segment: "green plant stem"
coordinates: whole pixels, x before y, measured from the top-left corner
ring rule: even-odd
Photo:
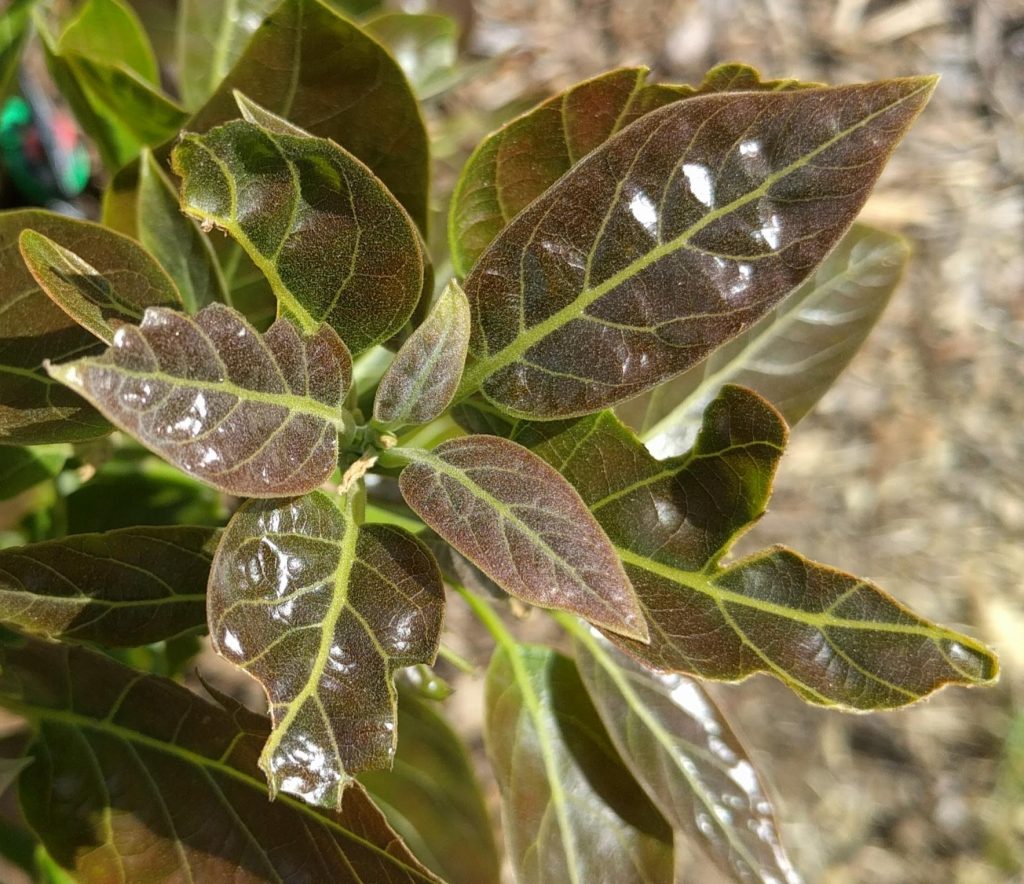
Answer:
[[[495,640],[497,644],[504,648],[517,662],[519,644],[489,603],[478,597],[464,586],[455,582],[448,583],[463,599],[477,618]]]
[[[445,644],[440,644],[438,652],[438,656],[463,673],[476,676],[478,673],[478,668],[473,663]]]
[[[446,414],[427,424],[417,427],[405,434],[399,436],[398,446],[408,448],[421,448],[428,449],[463,432],[450,415]]]

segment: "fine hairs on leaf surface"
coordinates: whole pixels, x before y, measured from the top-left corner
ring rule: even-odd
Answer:
[[[469,152],[466,124],[441,95],[479,69],[458,60],[458,26],[446,16],[377,11],[372,0],[179,2],[174,63],[160,57],[127,0],[86,0],[69,7],[17,2],[0,12],[0,93],[12,85],[31,18],[55,83],[104,162],[102,225],[32,209],[0,212],[0,496],[11,515],[0,537],[0,706],[27,722],[0,765],[19,784],[26,874],[87,881],[428,882],[495,884],[510,872],[518,884],[671,883],[698,849],[735,882],[799,882],[779,831],[769,785],[700,681],[773,675],[809,703],[865,712],[909,705],[946,686],[992,683],[999,663],[982,643],[911,612],[876,585],[778,547],[730,560],[735,540],[764,515],[789,430],[831,386],[877,321],[908,260],[902,240],[854,221],[884,165],[930,97],[935,78],[913,77],[839,86],[766,78],[741,63],[716,66],[695,86],[651,82],[647,68],[620,68],[574,85],[499,127]],[[451,195],[445,256],[426,221],[448,198],[429,189],[430,156],[419,100],[427,101],[442,164],[469,154]],[[484,746],[475,758],[462,733],[465,678],[483,680]],[[504,851],[496,846],[486,779],[476,779],[485,754],[500,801]],[[208,686],[200,635],[236,670]],[[445,634],[446,585],[468,612]],[[475,655],[477,627],[494,639],[490,660]],[[263,690],[266,718],[239,703]]]

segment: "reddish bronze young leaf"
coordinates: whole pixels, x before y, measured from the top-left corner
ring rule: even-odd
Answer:
[[[217,707],[170,680],[141,674],[99,654],[61,644],[30,640],[1,648],[0,705],[35,722],[36,736],[27,753],[34,759],[20,777],[21,804],[26,818],[56,861],[80,880],[93,882],[166,880],[279,884],[283,881],[353,884],[435,882],[439,881],[413,857],[359,785],[348,790],[342,811],[319,810],[285,795],[270,803],[255,759],[268,732],[267,721],[224,698]]]
[[[813,271],[853,221],[890,154],[929,98],[934,78],[908,78],[854,86],[775,92],[719,93],[674,103],[647,114],[585,157],[510,223],[481,257],[464,283],[475,317],[470,349],[476,361],[468,366],[463,381],[464,394],[477,389],[510,413],[540,419],[589,413],[642,392],[693,365],[760,318]]]
[[[400,475],[401,494],[424,522],[507,591],[531,604],[575,613],[596,624],[644,642],[646,632],[633,591],[612,546],[571,485],[541,459],[517,444],[492,436],[471,436],[447,441],[431,452],[403,449],[402,454],[413,461]]]
[[[212,569],[209,588],[210,634],[216,651],[260,681],[269,698],[273,729],[259,761],[275,795],[279,790],[325,807],[340,808],[353,775],[363,770],[390,767],[396,747],[396,694],[392,676],[398,667],[435,660],[443,620],[444,596],[440,570],[425,546],[404,530],[392,525],[359,525],[353,516],[351,496],[344,498],[344,509],[322,491],[286,501],[249,501],[235,513],[225,532]]]
[[[785,548],[771,549],[724,567],[719,564],[736,538],[763,514],[787,433],[779,414],[755,393],[728,386],[708,408],[695,447],[688,455],[658,462],[609,411],[578,421],[512,424],[507,431],[558,469],[575,487],[614,544],[639,598],[651,634],[648,645],[609,633],[615,643],[652,668],[690,673],[715,679],[738,680],[760,671],[776,676],[810,702],[856,709],[889,708],[909,704],[948,684],[974,685],[994,680],[999,666],[993,654],[977,641],[916,616],[873,584],[808,560]]]
[[[112,346],[104,355],[48,367],[51,374],[92,401],[111,421],[180,468],[226,492],[242,496],[275,497],[305,493],[318,487],[337,466],[338,434],[344,423],[342,404],[351,382],[351,357],[337,334],[326,324],[313,334],[303,337],[288,320],[279,320],[261,337],[238,312],[214,303],[192,318],[163,308],[149,308],[140,327],[122,325],[116,332]]]

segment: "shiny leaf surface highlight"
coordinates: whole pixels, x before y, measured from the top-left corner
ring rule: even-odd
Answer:
[[[0,620],[19,629],[57,639],[94,642],[115,647],[137,647],[195,631],[205,626],[206,585],[219,531],[209,528],[177,527],[139,527],[99,534],[72,535],[63,539],[0,550]]]
[[[232,517],[216,557],[209,585],[210,632],[216,651],[255,677],[268,693],[273,729],[259,761],[274,796],[279,790],[324,807],[341,807],[353,775],[361,770],[390,767],[396,746],[396,691],[393,680],[395,668],[435,660],[443,620],[444,596],[439,568],[424,545],[402,529],[389,525],[357,525],[349,495],[340,506],[322,492],[284,501],[249,501]]]
[[[530,604],[575,613],[596,624],[644,641],[647,633],[631,585],[606,535],[571,485],[541,459],[521,446],[494,436],[476,435],[446,441],[432,451],[402,449],[402,455],[412,460],[400,475],[400,488],[407,503],[425,523],[508,592]]]
[[[772,402],[791,426],[801,419],[829,388],[857,352],[878,319],[902,276],[910,251],[902,238],[856,224],[809,280],[760,321],[707,358],[704,362],[616,409],[620,417],[637,432],[658,458],[682,454],[693,444],[703,411],[725,384],[738,384],[754,390]]]
[[[463,377],[464,394],[478,389],[513,415],[548,418],[586,414],[633,396],[689,368],[760,318],[812,272],[851,224],[888,157],[929,98],[935,78],[907,78],[847,87],[713,94],[671,104],[647,114],[589,154],[510,223],[483,254],[464,283],[475,317],[470,349],[475,358]]]
[[[487,672],[485,734],[487,749],[502,795],[503,821],[509,858],[518,880],[539,884],[642,881],[651,884],[667,884],[673,880],[672,831],[624,766],[606,732],[572,661],[552,650],[534,645],[497,648]]]
[[[614,544],[640,600],[650,632],[649,645],[607,633],[614,642],[649,667],[733,682],[760,671],[777,677],[810,703],[862,710],[897,707],[912,703],[948,684],[972,685],[990,682],[998,675],[998,662],[987,648],[966,636],[918,617],[870,582],[811,561],[783,547],[771,548],[724,567],[720,563],[735,539],[765,512],[773,475],[788,435],[781,417],[762,398],[742,388],[726,387],[707,409],[694,450],[680,458],[657,461],[609,411],[577,422],[519,423],[509,432],[559,470],[576,488]]]
[[[374,420],[382,424],[398,427],[405,425],[426,423],[441,415],[450,404],[458,388],[468,349],[471,320],[469,304],[463,291],[456,281],[452,280],[438,299],[425,320],[405,341],[379,382],[374,403]]]
[[[25,264],[41,289],[72,318],[106,343],[111,343],[118,324],[140,321],[147,307],[158,306],[181,309],[181,299],[170,278],[145,250],[128,238],[99,227],[92,227],[86,232],[95,240],[108,239],[104,245],[108,260],[108,267],[102,272],[71,250],[32,229],[23,230],[19,238],[19,248]],[[109,259],[117,256],[117,264],[111,263]]]
[[[174,171],[182,178],[181,207],[193,218],[222,227],[236,240],[267,277],[279,301],[281,314],[293,317],[307,332],[324,321],[333,327],[355,354],[391,337],[405,325],[419,300],[423,279],[423,259],[416,230],[405,211],[361,162],[328,140],[270,130],[248,121],[235,121],[201,135],[186,135],[173,152]]]
[[[377,41],[317,0],[284,0],[256,31],[238,61],[210,99],[188,123],[188,131],[201,132],[238,117],[233,92],[240,91],[261,106],[299,126],[317,137],[330,138],[367,165],[404,207],[422,231],[426,226],[429,173],[427,135],[416,99],[397,63]]]
[[[584,627],[573,631],[576,664],[583,683],[622,759],[668,821],[688,838],[701,845],[720,866],[739,881],[800,883],[800,879],[783,849],[766,788],[728,722],[698,682],[676,673],[655,673],[614,648],[596,632]],[[677,842],[676,850],[687,849]]]
[[[28,639],[16,646],[3,646],[0,705],[34,722],[36,734],[29,752],[35,759],[22,775],[19,785],[24,816],[60,865],[85,882],[130,882],[153,879],[279,883],[283,881],[365,884],[438,881],[407,850],[360,787],[348,790],[342,812],[315,809],[285,795],[270,803],[255,759],[267,734],[266,720],[223,698],[224,706],[215,706],[169,680],[143,675],[99,654],[61,644]]]
[[[304,493],[318,487],[335,469],[338,453],[338,434],[346,424],[342,404],[351,382],[351,356],[329,325],[303,337],[288,320],[279,320],[262,337],[235,310],[214,303],[192,318],[163,308],[148,308],[141,326],[120,326],[110,348],[104,355],[48,367],[51,375],[83,394],[120,428],[181,469],[225,492],[241,496],[274,497]]]
[[[387,48],[400,66],[420,99],[428,98],[442,91],[455,81],[458,50],[458,26],[453,19],[445,15],[425,13],[394,12],[381,14],[367,22],[363,28]]]
[[[425,702],[406,692],[401,692],[398,716],[399,741],[392,771],[367,772],[358,778],[418,858],[451,884],[498,884],[500,864],[483,796],[466,749],[445,718]]]

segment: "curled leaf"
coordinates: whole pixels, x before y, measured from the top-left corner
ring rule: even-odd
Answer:
[[[115,647],[137,647],[195,631],[205,626],[206,585],[219,531],[209,528],[175,527],[139,527],[98,534],[82,534],[0,551],[0,620],[23,630],[63,640],[94,642]]]
[[[215,128],[204,135],[187,134],[172,152],[173,168],[182,180],[181,201],[184,212],[205,224],[214,224],[229,232],[268,279],[278,299],[281,313],[294,319],[308,332],[324,322],[335,328],[354,354],[390,338],[406,324],[420,297],[425,267],[417,231],[403,208],[364,164],[329,140],[290,133],[277,124],[270,130],[245,119]]]
[[[279,790],[324,807],[342,808],[343,794],[357,771],[391,766],[396,744],[396,694],[393,678],[395,668],[435,660],[443,618],[444,596],[439,569],[426,547],[402,529],[391,525],[358,525],[353,515],[351,497],[346,497],[343,509],[321,491],[300,498],[283,501],[248,501],[236,512],[226,530],[214,563],[209,586],[209,617],[214,649],[257,679],[268,693],[273,729],[259,760],[274,796]]]
[[[405,500],[427,525],[511,594],[533,605],[576,613],[594,623],[643,641],[647,634],[633,590],[608,538],[571,485],[545,462],[521,446],[497,437],[478,435],[449,440],[432,451],[401,450],[412,462],[401,472],[400,487]]]
[[[19,248],[26,265],[41,289],[72,318],[108,344],[112,341],[116,327],[119,323],[140,321],[147,306],[161,306],[181,309],[181,299],[170,278],[145,250],[126,237],[100,227],[92,227],[90,233],[93,239],[106,239],[108,254],[118,254],[117,265],[110,265],[102,272],[71,250],[32,229],[23,230],[19,238]]]
[[[395,426],[426,423],[441,415],[453,399],[460,381],[468,347],[471,317],[468,301],[458,283],[452,280],[438,299],[426,319],[403,344],[379,382],[374,403],[374,419],[380,423]]]
[[[687,369],[758,320],[815,269],[853,221],[891,153],[931,95],[935,78],[908,78],[853,86],[774,92],[717,93],[668,105],[645,115],[585,157],[503,229],[464,281],[475,319],[463,392],[481,389],[489,399],[513,415],[548,419],[589,413],[634,396]]]
[[[50,374],[86,397],[119,427],[180,468],[226,492],[242,496],[273,497],[304,493],[318,487],[336,468],[339,432],[346,422],[342,405],[351,381],[351,356],[335,332],[328,325],[303,337],[288,320],[278,320],[262,337],[236,311],[214,303],[192,318],[161,308],[149,308],[140,327],[121,325],[104,355],[48,367]]]

